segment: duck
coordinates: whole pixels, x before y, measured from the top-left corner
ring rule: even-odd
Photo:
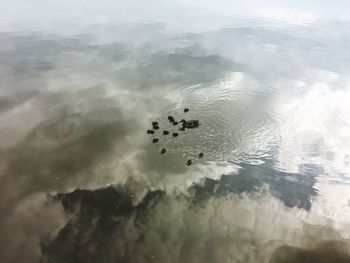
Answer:
[[[171,122],[174,122],[175,120],[173,116],[168,116],[168,120]]]
[[[184,108],[184,113],[186,113],[190,110],[188,108]]]
[[[166,152],[166,149],[164,148],[163,148],[160,153],[163,154],[167,153]]]
[[[154,143],[156,143],[160,140],[158,138],[154,138],[152,141]]]
[[[177,123],[179,122],[174,121],[172,122],[174,126],[179,124]]]
[[[182,120],[178,121],[182,123],[182,127],[184,128],[186,123],[186,120],[184,119],[180,119]]]
[[[191,129],[193,128],[197,128],[200,124],[198,120],[189,120],[187,121],[183,119],[184,120],[181,120],[183,128],[187,128]]]
[[[152,130],[148,129],[147,132],[147,134],[154,134],[154,130]]]
[[[152,122],[152,126],[158,126],[158,122]]]
[[[189,161],[188,159],[186,163],[188,167],[189,166],[192,164],[192,160],[189,159]]]
[[[205,155],[201,152],[202,153],[199,153],[198,157],[201,158]]]
[[[163,131],[163,135],[168,135],[169,133],[169,131],[165,130]]]
[[[159,126],[157,125],[152,127],[154,128],[152,129],[158,130],[159,128]]]
[[[173,133],[173,137],[177,137],[178,135],[178,133]]]

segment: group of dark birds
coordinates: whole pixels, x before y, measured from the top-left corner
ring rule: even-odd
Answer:
[[[168,118],[169,122],[173,124],[175,126],[179,124],[179,122],[181,123],[181,128],[178,129],[181,131],[185,131],[185,129],[193,129],[199,127],[200,124],[198,120],[188,120],[182,119],[180,122],[176,121],[173,116],[168,116]],[[159,126],[158,122],[154,121],[153,123],[152,121],[152,129],[147,129],[147,134],[151,134],[151,135],[155,134],[155,130],[159,130]],[[170,134],[170,132],[166,130],[163,130],[162,134],[165,136]],[[155,143],[159,142],[159,138],[153,138],[151,142]],[[192,160],[190,158],[186,163],[188,166],[192,164]],[[165,154],[167,149],[163,148],[160,152],[161,154]],[[171,136],[176,137],[179,135],[177,132],[173,132]],[[203,153],[199,153],[198,158],[202,158],[204,155]],[[190,110],[188,108],[184,108],[184,113],[186,113]]]

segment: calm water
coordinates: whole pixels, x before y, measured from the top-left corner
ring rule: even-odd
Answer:
[[[330,5],[320,1],[298,2],[249,1],[245,4],[227,0],[219,3],[197,1],[170,3],[151,1],[147,7],[133,0],[129,4],[105,1],[47,3],[39,0],[30,4],[18,0],[4,4],[0,18],[0,261],[56,263],[65,262],[245,262],[350,262],[350,175],[350,19],[349,4],[338,0]],[[167,120],[168,114],[178,119],[198,119],[201,123],[200,128],[181,132],[177,138],[160,135],[163,130],[178,131]],[[159,122],[160,130],[150,137],[146,132],[153,120]],[[151,142],[152,137],[161,139],[156,145]],[[166,154],[160,155],[161,148],[167,148]],[[185,166],[188,159],[193,161],[192,166]],[[205,156],[198,160],[200,151]]]

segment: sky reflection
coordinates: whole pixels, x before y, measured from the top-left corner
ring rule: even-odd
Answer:
[[[151,2],[142,8],[135,0],[128,3],[68,1],[25,3],[21,1],[13,1],[0,10],[0,225],[0,252],[4,262],[188,262],[298,262],[307,255],[314,260],[325,257],[347,261],[346,245],[349,238],[350,109],[349,66],[350,57],[349,5],[346,1],[335,1],[331,6],[324,1],[287,1],[283,5],[276,1],[248,1],[243,4],[230,1]],[[145,131],[155,119],[163,129],[176,129],[167,122],[166,115],[182,118],[200,119],[201,129],[187,131],[176,139],[160,136],[160,144],[152,144]],[[184,165],[189,157],[195,161],[191,168]],[[329,253],[322,255],[323,246],[330,247]],[[158,154],[163,147],[167,148],[167,155]],[[195,159],[199,152],[205,153],[201,160]],[[190,111],[184,116],[183,107],[189,107]]]

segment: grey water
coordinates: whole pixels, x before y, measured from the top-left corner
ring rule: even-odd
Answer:
[[[77,262],[246,262],[350,262],[350,51],[350,4],[345,1],[283,1],[196,1],[150,1],[146,3],[135,1],[23,1],[3,2],[0,15],[0,262],[40,262],[44,263]],[[200,120],[199,128],[180,131],[167,120],[169,114],[177,120]],[[152,136],[146,133],[154,120],[161,126]],[[172,132],[179,132],[179,137],[171,137]],[[163,130],[171,131],[169,135],[162,135]],[[159,154],[164,147],[167,153]]]

